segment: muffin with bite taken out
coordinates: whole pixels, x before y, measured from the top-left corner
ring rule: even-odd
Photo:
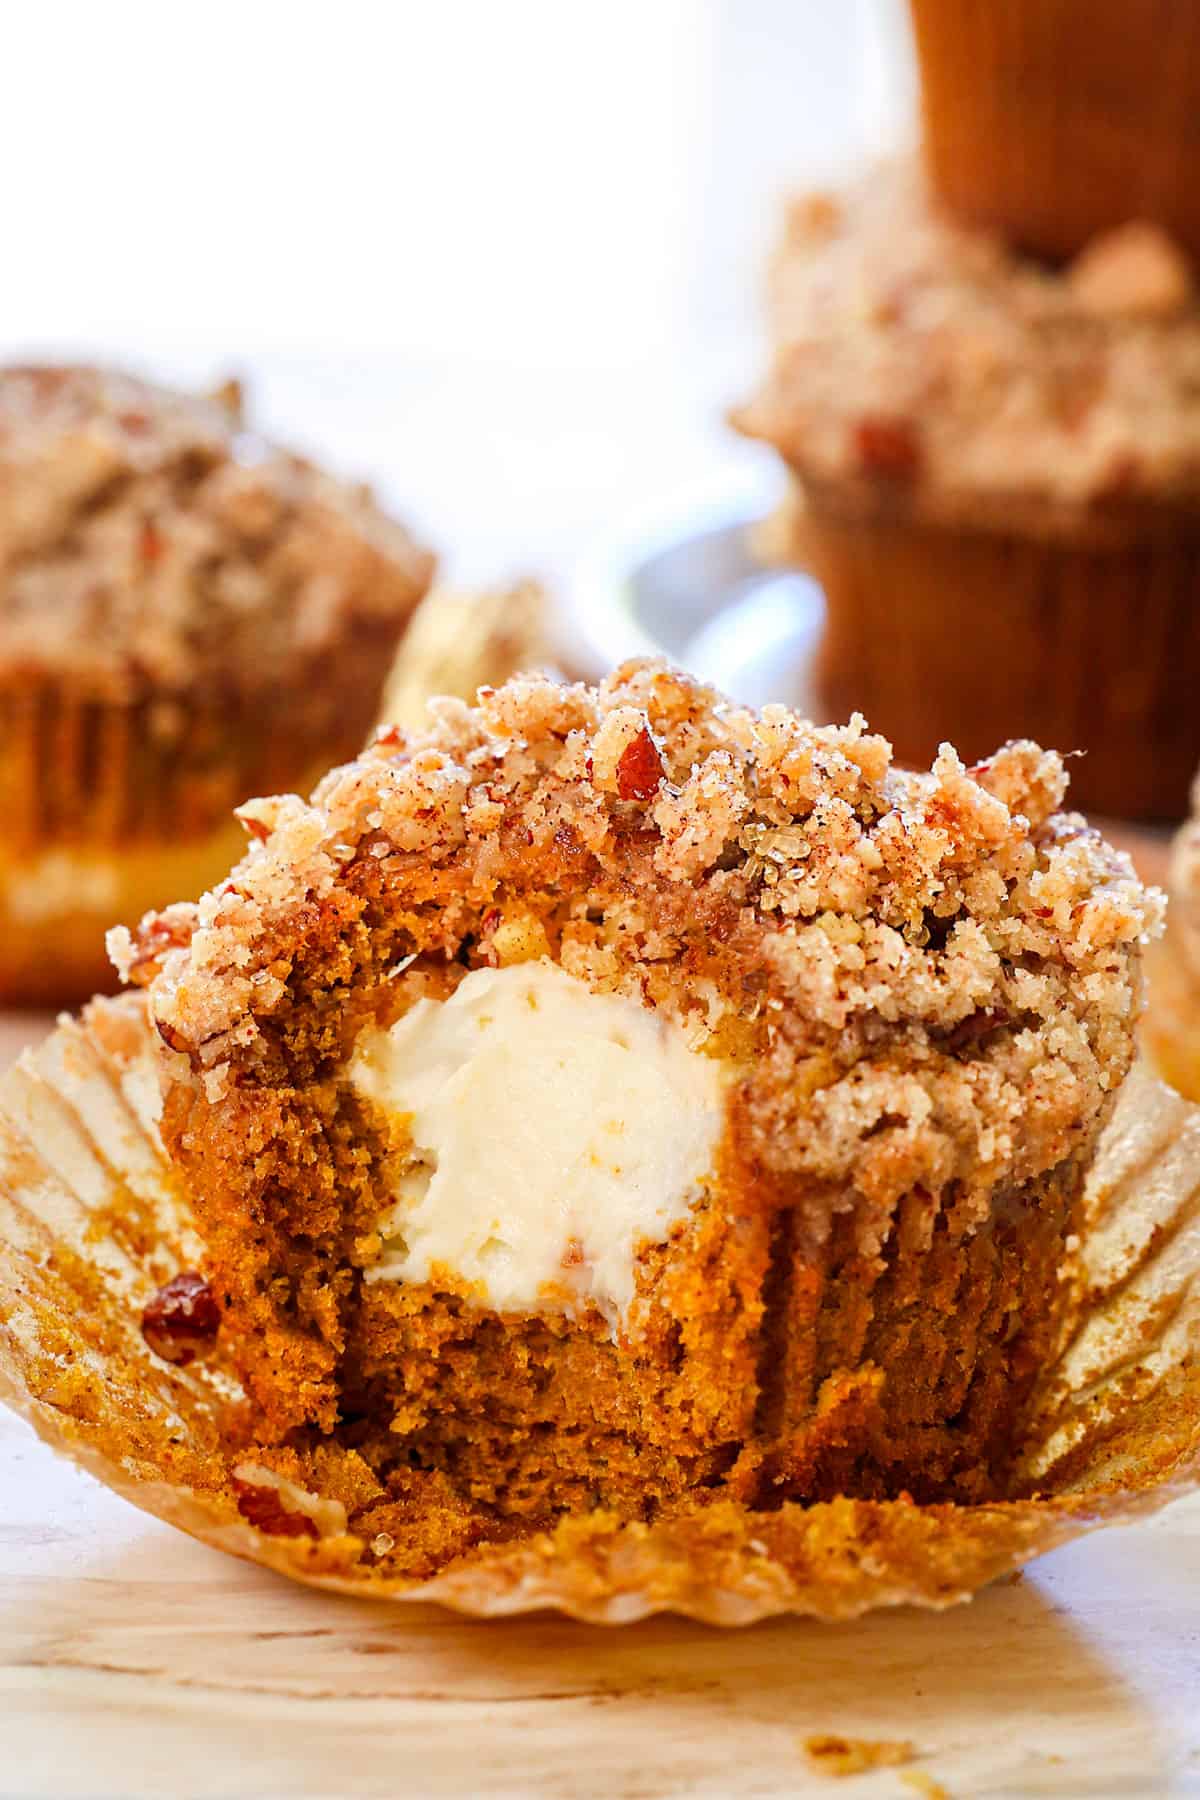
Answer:
[[[1016,742],[968,770],[947,745],[926,774],[904,773],[862,721],[819,729],[779,706],[754,713],[660,664],[630,663],[597,689],[520,677],[467,703],[434,701],[423,729],[384,728],[374,746],[300,799],[260,800],[240,809],[253,839],[245,861],[197,906],[173,906],[112,940],[121,971],[146,990],[165,1081],[162,1135],[192,1193],[225,1350],[245,1384],[254,1481],[336,1491],[386,1573],[429,1574],[472,1545],[521,1537],[597,1507],[636,1521],[733,1497],[757,1507],[836,1494],[984,1500],[1003,1493],[1024,1403],[1056,1346],[1070,1285],[1083,1175],[1131,1058],[1142,940],[1156,913],[1126,861],[1060,805],[1066,780],[1058,757]]]

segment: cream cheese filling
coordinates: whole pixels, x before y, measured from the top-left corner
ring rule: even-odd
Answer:
[[[378,1224],[385,1248],[365,1279],[422,1283],[453,1275],[482,1304],[502,1312],[571,1311],[593,1303],[614,1327],[626,1321],[635,1295],[635,1260],[644,1245],[664,1242],[712,1180],[725,1120],[727,1073],[721,1063],[689,1049],[681,1027],[626,997],[599,993],[545,959],[505,968],[472,971],[446,1002],[421,999],[392,1027],[364,1032],[351,1058],[347,1076],[358,1091],[408,1128],[413,1160],[397,1182],[393,1203]]]

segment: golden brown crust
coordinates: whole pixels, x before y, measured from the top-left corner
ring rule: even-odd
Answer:
[[[0,370],[0,670],[67,681],[94,698],[130,700],[142,695],[212,690],[229,698],[297,680],[345,642],[385,632],[391,645],[428,584],[432,561],[403,528],[378,510],[367,491],[336,482],[302,459],[262,442],[244,429],[236,387],[209,398],[172,392],[125,374],[95,368],[45,367]]]

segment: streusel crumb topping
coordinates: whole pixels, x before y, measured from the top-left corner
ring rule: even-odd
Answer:
[[[882,165],[844,194],[811,196],[794,204],[772,273],[770,318],[777,353],[763,389],[736,417],[741,429],[774,445],[808,481],[863,484],[919,507],[965,515],[996,500],[1076,509],[1152,500],[1194,509],[1200,494],[1200,299],[1189,260],[1157,227],[1135,222],[1095,240],[1066,268],[1055,271],[1018,254],[991,234],[961,227],[933,207],[915,165]]]
[[[848,1185],[882,1213],[913,1185],[960,1183],[963,1209],[1003,1180],[1019,1181],[1086,1151],[1131,1060],[1142,939],[1158,928],[1160,900],[1078,815],[1059,813],[1067,779],[1058,755],[1018,742],[968,770],[948,745],[927,774],[894,768],[889,745],[856,716],[844,727],[817,727],[781,706],[749,711],[659,662],[626,663],[598,688],[521,677],[466,703],[434,700],[423,733],[387,728],[358,760],[327,775],[308,804],[292,796],[255,801],[240,810],[253,841],[244,862],[196,906],[170,907],[112,942],[123,975],[146,986],[174,1081],[201,1084],[212,1099],[242,1080],[289,1085],[336,1070],[363,1021],[362,1000],[392,988],[443,992],[470,968],[547,954],[597,990],[626,993],[681,1020],[697,1049],[737,1063],[746,1140],[764,1169],[801,1181],[817,1212],[837,1210]]]
[[[356,624],[407,616],[429,584],[432,561],[403,528],[379,510],[367,489],[339,483],[304,460],[259,440],[244,427],[236,383],[211,396],[177,394],[120,372],[84,367],[11,367],[0,371],[0,662],[38,674],[70,675],[107,696],[217,682],[239,692],[267,688],[339,642]]]

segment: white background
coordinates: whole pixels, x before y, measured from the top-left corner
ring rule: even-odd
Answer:
[[[750,381],[759,353],[753,327],[759,271],[784,191],[842,171],[905,124],[908,102],[894,0],[399,0],[298,3],[69,5],[46,3],[6,11],[0,149],[6,171],[0,351],[116,358],[170,378],[205,380],[231,369],[251,375],[256,415],[272,430],[378,481],[390,499],[431,531],[460,572],[553,558],[580,539],[755,462],[723,429],[720,410]]]

